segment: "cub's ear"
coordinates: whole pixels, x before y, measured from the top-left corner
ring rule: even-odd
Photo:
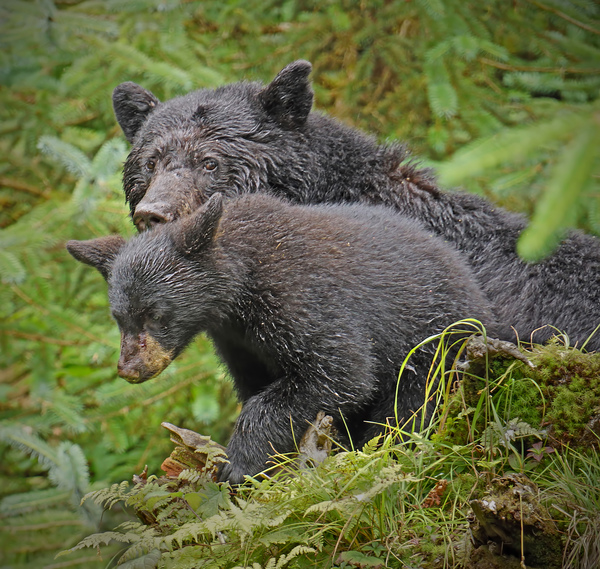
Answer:
[[[214,193],[207,202],[192,214],[184,218],[177,225],[174,235],[174,241],[177,248],[186,256],[191,255],[200,250],[213,239],[217,230],[223,211],[223,196],[219,193]]]
[[[112,98],[115,115],[128,141],[132,144],[136,135],[141,127],[147,119],[148,115],[160,102],[151,92],[132,82],[126,82],[119,85],[114,89]]]
[[[96,268],[107,281],[114,260],[125,243],[125,240],[120,236],[109,236],[83,241],[71,240],[66,243],[66,247],[68,251],[74,258],[83,263]]]
[[[266,112],[285,128],[294,128],[304,124],[311,110],[313,101],[313,92],[308,77],[313,67],[308,61],[299,60],[288,65],[280,71],[273,81],[259,93],[259,98]]]

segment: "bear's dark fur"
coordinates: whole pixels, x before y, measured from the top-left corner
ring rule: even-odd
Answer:
[[[230,462],[220,476],[235,483],[262,470],[273,449],[283,453],[295,450],[293,432],[298,439],[321,410],[334,417],[336,430],[346,434],[342,413],[354,443],[360,445],[382,430],[381,424],[393,416],[397,377],[403,361],[416,342],[438,333],[461,318],[474,317],[486,324],[490,335],[506,337],[508,332],[496,325],[487,302],[458,253],[415,223],[387,208],[350,205],[298,206],[264,194],[248,195],[225,201],[218,193],[192,215],[137,236],[126,244],[119,236],[67,243],[68,250],[76,259],[96,267],[108,279],[111,308],[122,334],[119,374],[132,382],[142,382],[160,373],[201,330],[207,332],[230,372],[243,407],[228,448]],[[406,418],[424,404],[427,379],[436,346],[433,341],[412,355],[399,381],[397,416]],[[464,324],[455,339],[471,334],[475,330]]]
[[[600,323],[600,240],[573,231],[551,257],[537,264],[524,263],[516,253],[516,240],[527,223],[523,216],[508,212],[475,195],[439,191],[431,172],[415,167],[403,145],[379,145],[374,139],[311,110],[313,95],[308,78],[312,66],[306,61],[297,61],[284,68],[268,86],[243,81],[212,90],[204,89],[161,103],[152,93],[129,81],[115,88],[113,99],[116,116],[133,148],[124,168],[124,186],[134,222],[140,229],[176,218],[197,208],[206,198],[216,192],[231,195],[247,192],[266,192],[285,197],[296,203],[353,202],[388,205],[415,219],[454,245],[466,257],[479,283],[493,303],[500,318],[514,327],[522,340],[529,340],[536,329],[550,325],[568,333],[572,343],[582,344]],[[546,341],[554,331],[547,327],[536,332],[534,341]],[[600,332],[587,344],[587,349],[600,350]]]

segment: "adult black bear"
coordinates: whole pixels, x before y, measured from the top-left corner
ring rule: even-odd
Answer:
[[[387,208],[352,205],[299,206],[262,194],[248,195],[225,201],[218,193],[191,215],[138,236],[126,244],[120,236],[69,242],[66,247],[75,258],[96,268],[107,278],[112,312],[122,332],[119,374],[135,384],[159,374],[201,330],[207,332],[230,372],[243,407],[228,447],[229,462],[220,476],[236,483],[263,470],[273,449],[286,453],[295,450],[294,435],[299,439],[320,410],[333,417],[339,434],[349,432],[355,444],[361,445],[381,431],[387,419],[395,417],[396,386],[398,418],[406,418],[424,404],[429,373],[437,343],[431,342],[412,355],[398,382],[398,374],[404,360],[417,341],[440,332],[461,318],[474,317],[486,324],[490,335],[507,337],[508,331],[495,324],[487,302],[458,253],[418,225]],[[453,340],[470,335],[475,330],[464,324]]]
[[[133,146],[124,168],[124,187],[135,225],[141,230],[191,212],[216,191],[229,196],[246,192],[266,192],[287,198],[296,203],[353,202],[388,205],[415,219],[454,245],[465,257],[482,289],[491,299],[501,320],[515,327],[521,339],[529,340],[536,329],[551,325],[566,333],[581,346],[600,323],[600,240],[573,231],[552,256],[537,264],[524,263],[516,253],[516,240],[526,225],[525,217],[501,209],[479,197],[469,194],[440,191],[430,171],[417,168],[402,145],[378,145],[375,139],[319,113],[311,112],[313,95],[308,78],[312,66],[307,61],[297,61],[284,68],[268,86],[243,81],[212,90],[204,89],[161,103],[153,94],[132,82],[124,83],[115,88],[113,100],[116,116],[126,136]],[[536,332],[534,339],[542,343],[554,333],[549,327]],[[600,350],[600,331],[586,344],[589,350]]]

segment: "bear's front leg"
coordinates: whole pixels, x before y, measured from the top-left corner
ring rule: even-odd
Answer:
[[[235,484],[243,483],[245,475],[254,476],[269,467],[269,457],[279,453],[283,454],[296,451],[296,447],[309,425],[315,421],[319,410],[328,411],[330,406],[321,400],[320,394],[312,393],[293,392],[293,399],[284,391],[272,385],[261,393],[250,398],[246,401],[238,419],[226,452],[230,463],[222,465],[218,479]]]

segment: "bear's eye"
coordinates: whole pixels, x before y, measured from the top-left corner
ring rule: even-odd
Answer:
[[[160,323],[162,319],[162,316],[158,313],[156,313],[152,312],[146,316],[147,320],[147,323],[154,325]]]
[[[148,171],[152,171],[155,169],[156,163],[154,160],[151,159],[146,162],[145,166]]]
[[[216,160],[209,158],[210,159],[206,159],[203,163],[203,169],[209,172],[212,172],[216,170],[218,166],[218,164]]]
[[[166,320],[162,314],[156,313],[152,313],[147,316],[146,327],[154,332],[158,332],[167,328],[167,324]]]

